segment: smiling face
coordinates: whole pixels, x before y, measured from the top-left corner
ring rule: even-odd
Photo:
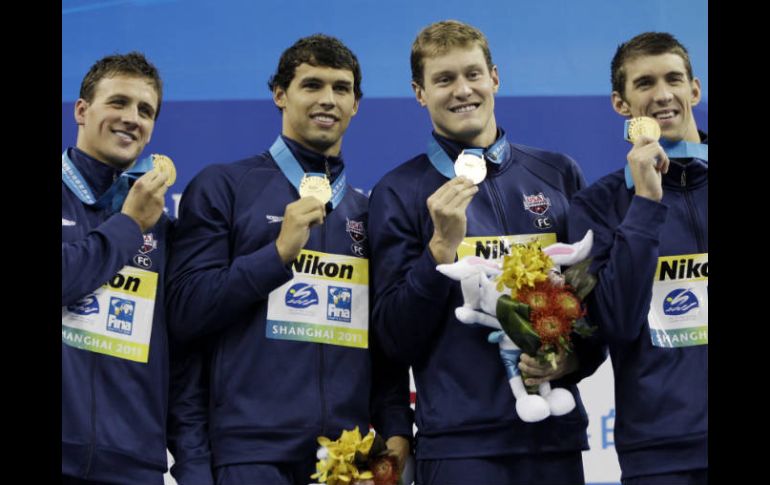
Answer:
[[[489,69],[483,52],[480,46],[474,44],[468,47],[454,47],[443,54],[424,58],[423,84],[411,83],[418,102],[428,109],[435,131],[440,135],[469,145],[485,147],[495,142],[497,129],[494,111],[494,96],[499,87],[499,79],[496,65]]]
[[[146,78],[121,75],[102,78],[95,86],[93,98],[90,102],[82,98],[78,99],[75,105],[75,118],[78,125],[77,148],[98,160],[119,169],[125,169],[135,161],[151,138],[158,104],[158,94],[151,80]]]
[[[277,86],[273,90],[273,98],[276,106],[282,110],[282,134],[308,148],[328,156],[337,156],[340,152],[342,137],[347,128],[352,117],[356,114],[359,102],[354,95],[354,76],[351,70],[317,66],[302,62],[296,69],[292,80],[287,89]]]
[[[698,143],[700,139],[693,115],[693,108],[700,101],[701,93],[700,81],[696,78],[689,80],[683,57],[674,53],[665,53],[658,55],[642,55],[631,58],[624,63],[625,77],[624,94],[617,91],[612,92],[612,101],[614,109],[620,114],[627,117],[647,116],[656,119],[660,126],[662,136],[671,141],[688,141]]]

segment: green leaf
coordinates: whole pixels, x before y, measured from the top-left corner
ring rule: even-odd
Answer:
[[[528,320],[524,319],[520,313],[522,303],[516,301],[512,299],[507,295],[503,295],[497,300],[496,315],[503,329],[508,337],[524,352],[530,355],[535,355],[541,345],[541,341],[538,335],[534,330]],[[529,310],[527,305],[523,304],[527,309],[527,315]]]
[[[589,324],[585,317],[582,317],[575,322],[572,327],[574,332],[582,337],[591,337],[598,328]]]
[[[592,258],[588,258],[572,266],[564,272],[565,282],[573,288],[577,297],[582,301],[583,301],[596,285],[597,281],[596,277],[588,271],[592,261]]]

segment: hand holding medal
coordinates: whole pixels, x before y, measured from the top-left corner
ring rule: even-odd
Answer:
[[[176,169],[171,159],[165,155],[157,154],[151,154],[152,159],[153,169],[157,170],[161,173],[166,175],[167,179],[165,183],[166,187],[172,186],[176,179]]]
[[[320,201],[324,205],[330,201],[332,196],[332,190],[328,179],[324,176],[312,176],[304,175],[299,186],[299,194],[301,198],[310,197],[314,197]]]
[[[627,156],[628,163],[627,172],[627,185],[629,177],[633,183],[628,186],[634,186],[637,195],[656,201],[661,201],[663,195],[662,186],[662,173],[668,172],[669,159],[659,142],[661,134],[660,126],[655,119],[648,117],[637,117],[625,121],[624,138],[634,144]]]
[[[454,164],[454,168],[456,176],[464,176],[468,178],[476,185],[482,182],[486,176],[487,173],[486,162],[483,157],[477,155],[463,150],[458,156]]]

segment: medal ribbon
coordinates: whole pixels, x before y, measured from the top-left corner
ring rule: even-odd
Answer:
[[[131,185],[131,183],[147,172],[153,169],[152,156],[147,157],[137,162],[129,169],[123,172],[107,191],[97,200],[94,195],[92,190],[79,171],[72,162],[65,149],[62,155],[62,179],[65,184],[84,204],[92,205],[99,209],[109,207],[112,212],[117,212],[121,209]]]
[[[427,155],[432,165],[446,178],[451,179],[455,177],[454,163],[435,139],[431,136],[428,142]],[[510,151],[510,148],[504,133],[496,142],[485,151],[481,148],[465,149],[464,152],[472,154],[498,165],[505,159]]]
[[[268,151],[284,175],[299,193],[299,186],[304,175],[306,175],[298,161],[296,159],[280,135],[279,135]],[[346,177],[344,168],[332,186],[332,196],[331,200],[332,208],[336,208],[344,197],[346,190]],[[326,174],[314,173],[308,173],[307,175],[326,177]]]

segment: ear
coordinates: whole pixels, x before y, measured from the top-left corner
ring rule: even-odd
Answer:
[[[276,86],[273,91],[273,99],[274,103],[279,109],[283,111],[286,106],[286,92],[281,86]]]
[[[360,101],[360,97],[359,99],[355,99],[355,100],[351,114],[351,116],[355,116],[357,114],[359,107]]]
[[[692,97],[691,102],[691,106],[696,106],[700,102],[701,98],[702,91],[701,90],[701,86],[700,82],[698,78],[694,78],[691,83]]]
[[[496,94],[498,91],[500,86],[500,82],[498,70],[496,65],[494,65],[491,70],[490,74],[493,84],[493,92]]]
[[[90,104],[85,100],[80,97],[76,102],[74,108],[74,117],[77,125],[81,126],[85,124],[85,115],[86,111]]]
[[[616,112],[625,117],[631,117],[631,110],[628,104],[623,98],[619,92],[613,91],[611,95],[611,100],[613,108]]]
[[[424,88],[417,83],[413,81],[410,83],[415,94],[416,99],[421,106],[424,107],[426,106],[426,102],[424,92]]]

